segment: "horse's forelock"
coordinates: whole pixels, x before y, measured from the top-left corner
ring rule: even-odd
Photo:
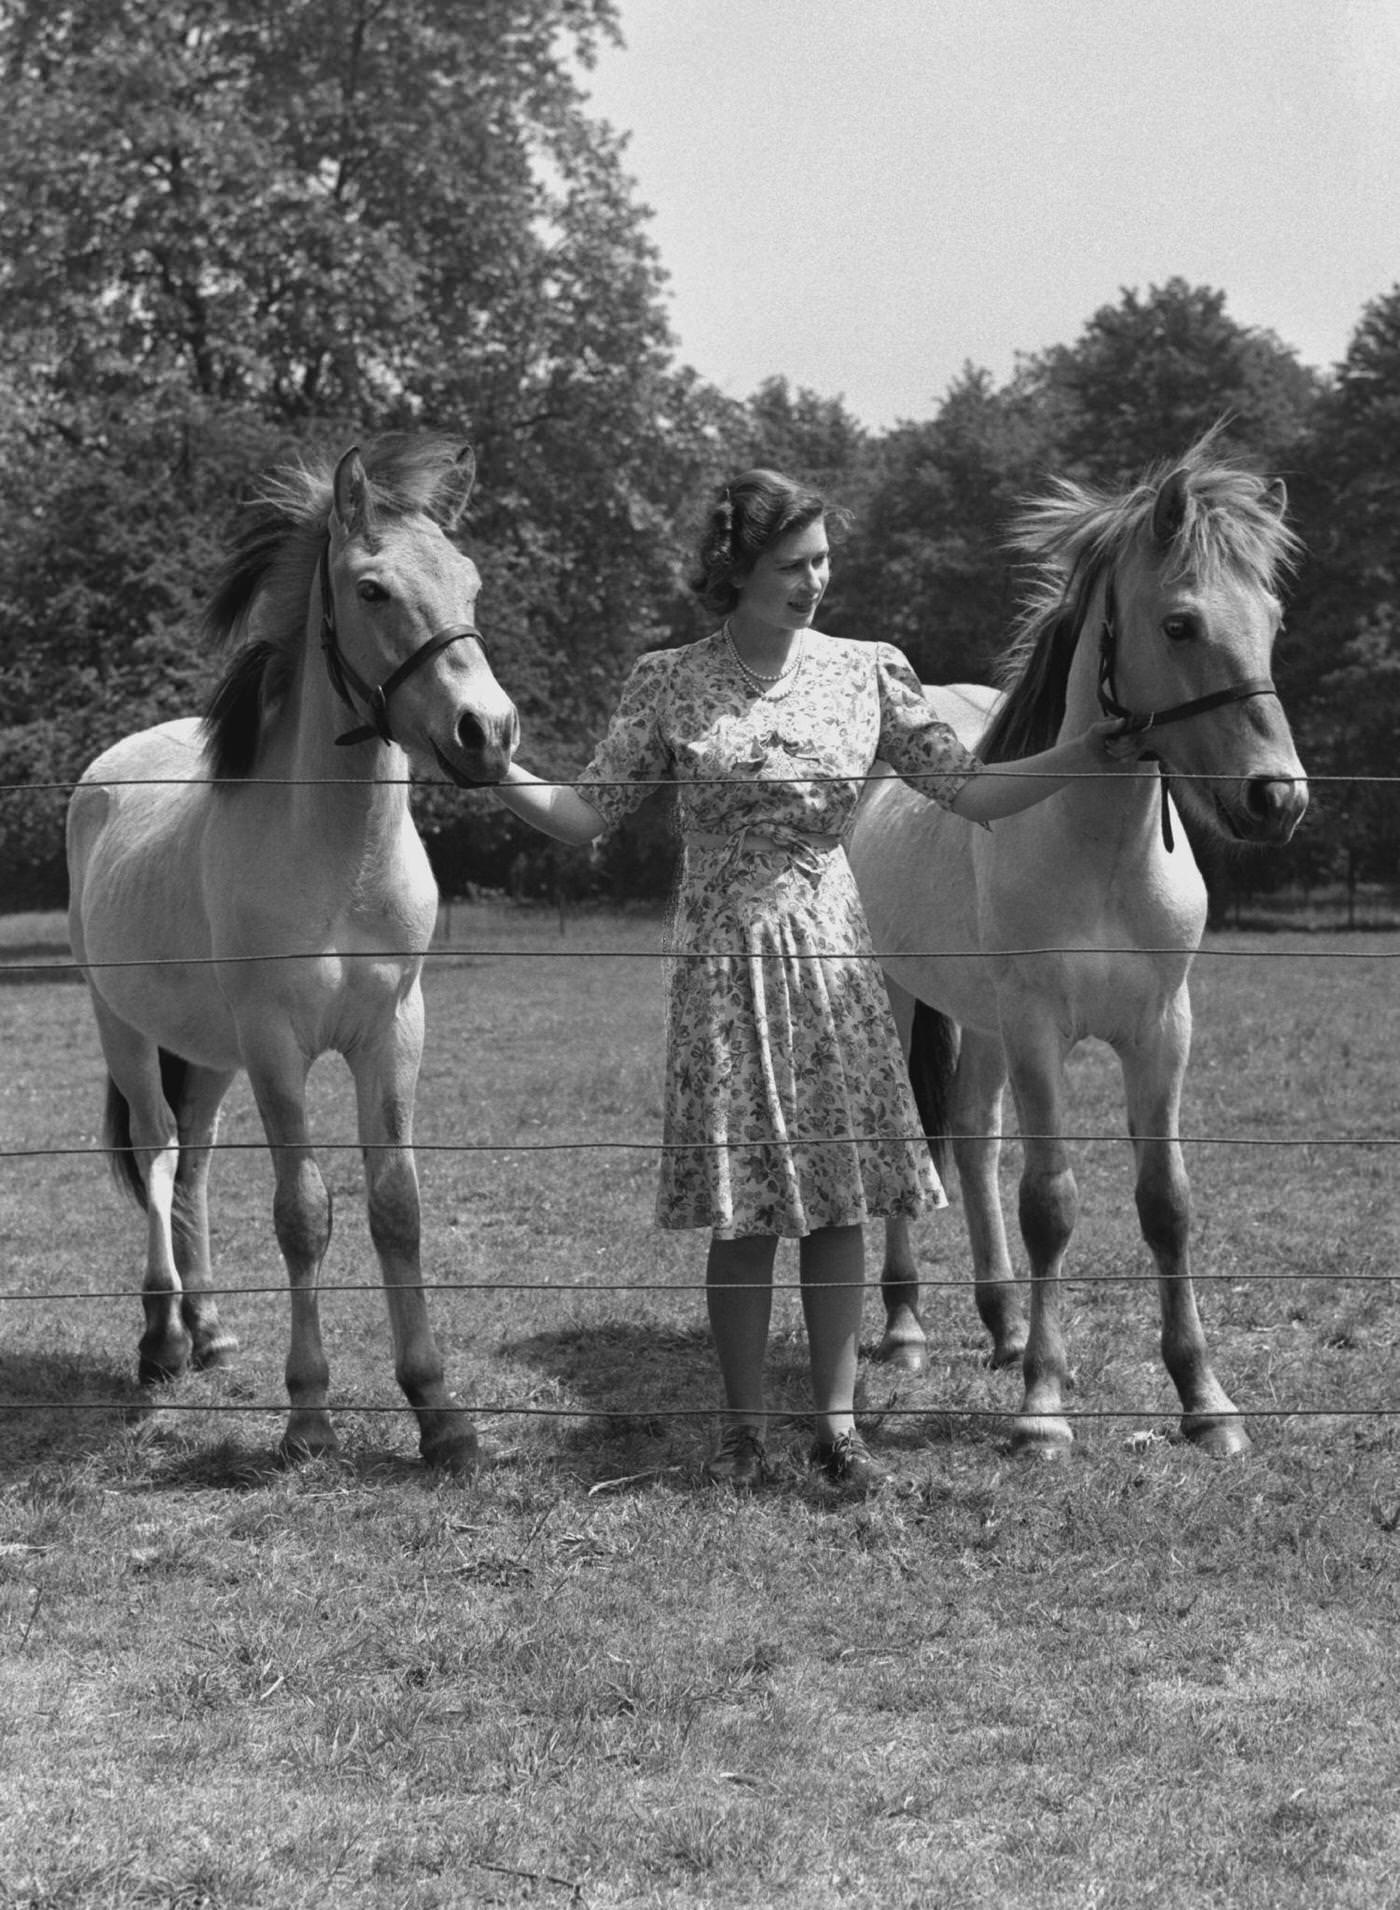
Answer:
[[[1188,471],[1185,511],[1168,556],[1177,575],[1196,575],[1208,581],[1240,570],[1271,591],[1297,561],[1301,542],[1287,524],[1270,484],[1252,471],[1227,461]]]
[[[262,478],[242,514],[206,609],[206,626],[218,643],[240,636],[256,604],[260,637],[275,645],[300,641],[306,601],[334,507],[334,461],[314,464],[300,462],[279,467]],[[448,491],[462,450],[461,443],[440,434],[388,434],[369,443],[362,452],[370,510],[381,526],[417,515],[437,515],[444,491]]]
[[[362,454],[372,507],[384,515],[400,518],[420,514],[437,515],[444,490],[450,487],[464,447],[460,441],[435,433],[388,434],[371,442]]]

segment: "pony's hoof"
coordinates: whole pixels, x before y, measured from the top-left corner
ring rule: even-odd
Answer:
[[[1072,1431],[1065,1420],[1046,1417],[1022,1418],[1014,1422],[1010,1447],[1016,1456],[1032,1459],[1057,1460],[1068,1456],[1074,1444]]]
[[[1213,1459],[1226,1459],[1242,1455],[1252,1450],[1252,1442],[1239,1415],[1212,1415],[1208,1416],[1183,1416],[1181,1423],[1182,1437]]]
[[[420,1439],[420,1453],[423,1463],[435,1471],[463,1479],[474,1475],[483,1465],[485,1456],[476,1433],[458,1422],[449,1429],[423,1433]]]
[[[144,1346],[139,1350],[138,1369],[139,1384],[145,1389],[167,1384],[180,1378],[188,1369],[190,1362],[190,1350],[188,1340],[182,1343],[167,1341],[158,1348],[147,1350]]]
[[[206,1339],[196,1337],[192,1358],[192,1364],[196,1370],[203,1371],[227,1366],[233,1364],[239,1349],[239,1341],[232,1332],[221,1332]]]
[[[896,1337],[887,1333],[881,1341],[874,1354],[876,1360],[900,1372],[912,1375],[922,1374],[927,1368],[926,1342],[921,1338]]]
[[[335,1459],[340,1455],[339,1441],[328,1418],[308,1415],[293,1415],[278,1447],[279,1462],[289,1467],[303,1465],[319,1459]]]

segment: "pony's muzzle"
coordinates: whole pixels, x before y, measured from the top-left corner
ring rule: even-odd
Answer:
[[[488,706],[464,709],[454,727],[453,748],[450,754],[435,743],[431,746],[440,771],[460,788],[498,783],[508,768],[519,741],[520,730],[518,713],[513,703],[503,693]]]
[[[1306,778],[1281,778],[1257,777],[1247,781],[1243,786],[1244,812],[1249,824],[1249,838],[1259,843],[1286,843],[1292,836],[1307,809],[1309,798]]]

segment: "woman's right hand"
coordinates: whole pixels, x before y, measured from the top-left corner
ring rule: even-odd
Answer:
[[[1091,767],[1116,766],[1132,763],[1140,759],[1143,753],[1142,733],[1128,727],[1127,719],[1110,717],[1096,720],[1082,734],[1081,739],[1090,758]]]

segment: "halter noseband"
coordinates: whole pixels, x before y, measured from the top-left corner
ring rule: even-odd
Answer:
[[[337,746],[350,746],[377,737],[387,745],[395,742],[389,722],[389,698],[414,672],[455,642],[470,639],[482,643],[479,632],[471,625],[451,625],[431,635],[377,687],[367,684],[339,648],[329,570],[329,540],[322,550],[317,566],[321,603],[321,644],[331,685],[353,714],[360,715],[356,697],[367,706],[369,721],[334,738]]]
[[[1111,578],[1107,586],[1105,612],[1100,637],[1097,695],[1102,715],[1119,719],[1123,734],[1137,735],[1203,714],[1213,709],[1267,695],[1278,695],[1270,677],[1252,678],[1160,710],[1133,712],[1117,700],[1115,673],[1117,645],[1116,608]],[[1144,757],[1157,761],[1161,782],[1163,843],[1169,854],[1174,846],[1168,803],[1169,773],[1166,765],[1157,753],[1147,750]]]

